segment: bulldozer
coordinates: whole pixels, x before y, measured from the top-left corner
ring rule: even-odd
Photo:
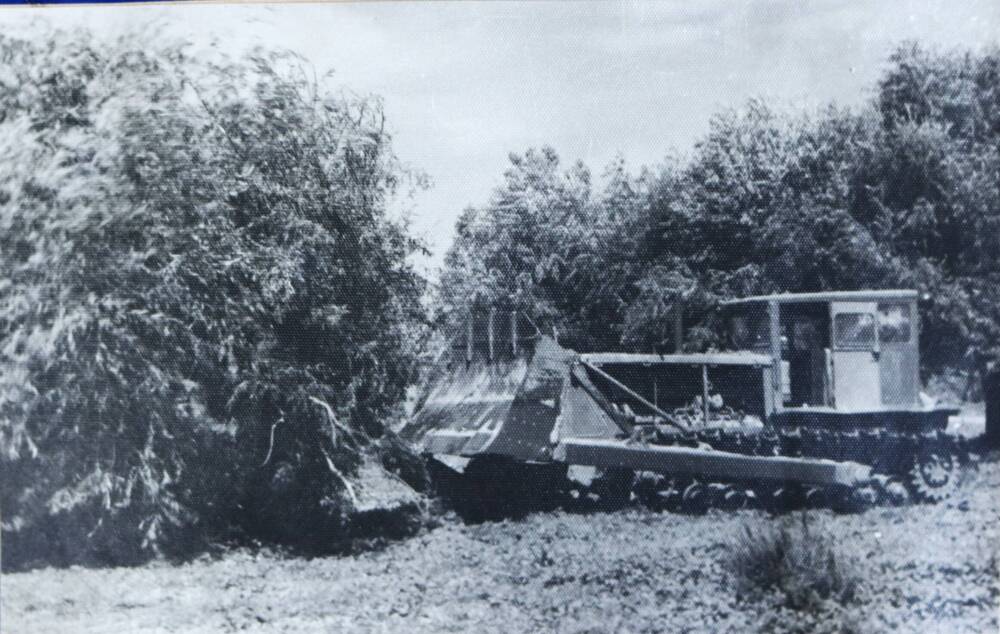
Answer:
[[[654,506],[671,509],[741,508],[753,505],[792,506],[815,503],[853,509],[881,502],[938,501],[948,496],[959,479],[960,468],[974,458],[969,439],[948,433],[948,420],[959,410],[938,405],[920,392],[919,319],[916,290],[867,290],[754,296],[726,302],[719,307],[720,349],[698,353],[682,352],[683,324],[675,320],[675,353],[579,353],[564,347],[516,310],[472,310],[429,373],[413,413],[399,433],[428,457],[431,474],[486,514],[499,513],[529,499],[552,499],[568,492],[575,499],[605,495],[640,500]]]

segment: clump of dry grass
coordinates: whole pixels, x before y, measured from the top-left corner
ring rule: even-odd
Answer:
[[[846,606],[857,599],[861,576],[856,567],[856,563],[838,548],[831,533],[811,524],[804,513],[799,521],[784,522],[779,526],[754,527],[743,525],[744,538],[740,548],[734,551],[727,564],[735,580],[736,590],[739,597],[754,597],[766,592],[779,592],[788,608],[799,610],[816,610],[823,602],[832,601]]]

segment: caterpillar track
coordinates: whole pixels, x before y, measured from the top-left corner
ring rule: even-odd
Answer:
[[[709,447],[720,451],[756,456],[783,456],[855,462],[872,466],[872,479],[855,487],[802,485],[794,483],[765,484],[737,479],[722,481],[646,473],[641,473],[635,478],[633,495],[649,505],[670,510],[716,508],[735,509],[750,507],[785,508],[805,505],[833,507],[846,510],[880,504],[900,505],[910,502],[936,502],[947,498],[959,483],[962,469],[975,464],[975,441],[937,431],[914,435],[882,429],[870,429],[847,432],[797,427],[777,430],[757,430],[711,429],[681,433],[668,433],[655,429],[644,429],[635,436],[635,442],[672,446]]]
[[[471,458],[460,474],[431,458],[432,474],[440,492],[465,518],[475,520],[515,517],[529,511],[560,509],[575,510],[609,510],[637,503],[657,511],[698,514],[714,509],[728,511],[759,509],[778,513],[804,508],[827,508],[839,512],[857,512],[876,506],[899,506],[915,503],[933,503],[946,499],[960,483],[963,469],[976,468],[978,441],[933,430],[915,435],[888,429],[867,429],[842,432],[804,427],[779,429],[747,426],[744,418],[729,410],[720,417],[713,417],[708,428],[682,432],[665,425],[638,424],[625,444],[641,449],[655,447],[688,447],[749,456],[811,458],[842,462],[849,461],[873,466],[871,476],[853,486],[812,484],[789,480],[763,480],[738,474],[719,479],[689,475],[617,468],[576,467],[558,463],[523,463],[497,456],[481,455]],[[703,425],[690,407],[677,415],[691,425]]]
[[[648,417],[645,422],[634,426],[630,441],[654,445],[700,447],[736,454],[762,457],[779,456],[859,463],[872,467],[872,479],[854,489],[839,487],[805,487],[790,485],[774,487],[735,485],[730,482],[699,482],[647,476],[643,478],[641,498],[649,500],[650,480],[668,482],[663,496],[682,500],[694,497],[710,499],[715,507],[738,508],[751,504],[781,504],[774,496],[786,499],[787,503],[830,503],[844,507],[879,503],[938,502],[948,497],[960,481],[961,469],[976,464],[977,441],[936,429],[915,433],[882,427],[854,428],[845,431],[804,426],[774,427],[761,425],[755,418],[721,405],[721,398],[714,396],[709,398],[707,408],[698,397],[689,406],[673,410],[669,426],[662,418]]]

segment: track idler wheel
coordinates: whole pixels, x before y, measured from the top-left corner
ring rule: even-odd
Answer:
[[[720,497],[717,504],[721,508],[728,511],[733,511],[742,510],[750,507],[755,497],[752,491],[736,487],[726,487],[721,493]]]
[[[684,489],[681,495],[681,508],[684,512],[692,514],[703,514],[708,510],[710,503],[708,490],[703,484],[697,481],[691,481]]]
[[[632,495],[644,506],[655,511],[660,511],[664,509],[665,505],[666,496],[661,494],[666,492],[669,487],[669,480],[664,476],[659,474],[646,472],[641,472],[635,476],[635,478],[632,489]]]
[[[911,496],[910,491],[903,481],[897,477],[883,476],[875,476],[875,482],[878,486],[879,494],[879,503],[897,507],[904,506],[910,502]]]
[[[937,450],[927,450],[918,455],[908,475],[908,484],[916,501],[937,502],[948,497],[957,488],[959,477],[959,461],[957,457],[945,451]]]
[[[599,509],[607,511],[615,510],[625,507],[631,500],[636,475],[632,470],[617,468],[612,468],[603,471],[594,479],[589,488],[589,497],[594,501]]]
[[[804,496],[804,503],[807,508],[824,508],[830,506],[831,502],[831,497],[829,493],[825,488],[819,487],[811,487],[806,490]]]
[[[799,509],[804,505],[806,492],[802,486],[792,483],[781,483],[783,484],[766,489],[763,499],[766,508],[770,511],[776,513],[783,513],[794,510]]]
[[[882,498],[880,484],[874,481],[863,485],[854,487],[844,487],[831,492],[830,498],[831,508],[837,513],[860,513],[877,505]]]

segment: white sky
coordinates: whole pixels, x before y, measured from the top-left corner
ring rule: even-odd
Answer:
[[[759,95],[782,107],[811,108],[832,101],[852,105],[868,97],[893,45],[910,38],[936,46],[981,48],[1000,38],[1000,2],[992,0],[751,1],[709,0],[694,2],[373,2],[267,5],[204,5],[0,8],[0,28],[9,33],[23,28],[31,17],[44,16],[56,25],[82,24],[109,34],[153,19],[168,22],[196,42],[214,35],[234,50],[264,41],[297,50],[322,71],[335,68],[338,80],[355,92],[381,94],[399,158],[429,175],[434,186],[411,202],[414,231],[426,240],[434,255],[420,266],[433,274],[450,242],[456,217],[464,207],[483,203],[500,180],[510,152],[546,144],[554,146],[566,164],[582,158],[596,174],[619,152],[633,166],[658,163],[671,149],[687,151],[706,130],[711,113]]]

